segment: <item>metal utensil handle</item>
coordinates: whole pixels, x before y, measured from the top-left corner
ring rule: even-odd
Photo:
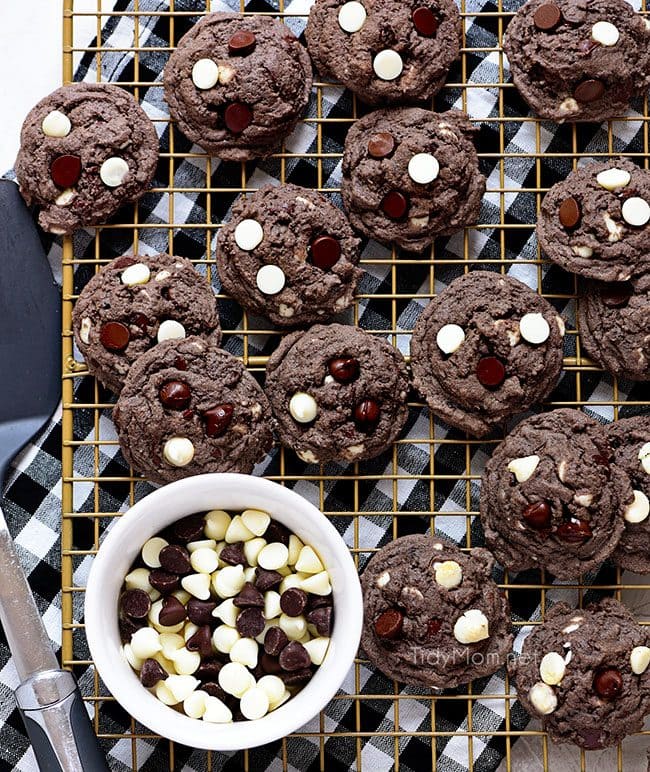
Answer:
[[[77,685],[71,673],[61,670],[54,670],[38,674],[24,682],[16,691],[16,700],[27,730],[41,772],[111,772],[101,750]]]

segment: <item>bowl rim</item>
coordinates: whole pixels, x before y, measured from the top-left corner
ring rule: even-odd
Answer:
[[[163,737],[193,748],[227,751],[240,750],[272,742],[294,732],[318,714],[335,695],[354,662],[360,641],[363,616],[363,602],[358,572],[349,550],[336,529],[320,510],[296,492],[266,478],[230,473],[213,473],[189,477],[162,487],[144,497],[119,518],[106,534],[92,563],[86,587],[84,609],[86,638],[96,670],[110,693],[134,719]],[[334,563],[323,560],[331,575],[336,616],[328,655],[306,686],[286,703],[260,719],[222,724],[210,723],[188,717],[165,705],[141,685],[136,675],[121,653],[116,607],[114,631],[106,630],[105,605],[111,595],[116,602],[123,579],[112,566],[116,553],[132,554],[131,563],[146,540],[171,523],[194,512],[205,511],[205,507],[192,503],[198,494],[206,494],[208,488],[214,491],[213,509],[242,510],[247,506],[221,506],[218,500],[228,494],[243,497],[268,497],[270,515],[282,523],[285,514],[279,510],[279,502],[319,533],[319,544],[312,544],[322,557],[323,542],[335,558]],[[159,503],[182,500],[184,509],[172,515],[155,516]],[[149,534],[125,550],[124,546],[137,528],[142,528]],[[289,528],[299,535],[300,528],[293,524]],[[257,503],[249,508],[262,508]]]

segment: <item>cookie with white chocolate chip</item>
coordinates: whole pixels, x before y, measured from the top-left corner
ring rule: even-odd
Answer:
[[[371,558],[362,575],[364,599],[364,625],[361,644],[363,650],[376,667],[393,679],[405,683],[439,689],[450,688],[493,673],[503,665],[512,645],[512,638],[508,601],[492,579],[493,558],[485,549],[477,548],[465,553],[454,544],[437,536],[411,535],[399,538],[385,546]]]
[[[625,529],[618,545],[612,556],[613,561],[624,568],[639,573],[646,574],[650,573],[650,415],[640,415],[633,417],[620,419],[607,426],[608,437],[612,450],[615,464],[629,476],[633,492],[633,498],[624,511]]]
[[[520,657],[510,663],[510,670],[516,681],[518,699],[530,714],[541,719],[543,728],[556,743],[573,743],[588,750],[608,747],[619,742],[626,736],[642,729],[645,716],[650,713],[650,638],[646,628],[638,624],[626,607],[612,598],[607,598],[584,609],[573,609],[565,603],[558,603],[547,612],[544,622],[533,630],[525,640]]]
[[[265,390],[278,423],[278,433],[283,444],[293,449],[305,463],[325,463],[335,460],[352,462],[375,457],[390,447],[399,434],[408,416],[407,398],[409,387],[407,368],[402,354],[387,342],[356,327],[338,324],[315,326],[306,331],[295,332],[285,337],[268,361]]]
[[[544,197],[537,225],[537,235],[543,251],[551,260],[567,270],[587,278],[605,282],[628,281],[632,275],[650,270],[650,171],[640,168],[629,159],[620,158],[590,163],[570,173],[565,180],[555,184]]]
[[[584,284],[578,306],[579,331],[581,344],[592,359],[602,367],[618,377],[636,381],[650,381],[650,286],[650,268],[644,272],[635,274],[627,281],[615,282],[588,281]]]
[[[411,362],[414,386],[424,397],[432,412],[450,424],[475,436],[483,436],[515,414],[523,411],[549,394],[559,378],[562,362],[564,325],[562,319],[548,301],[515,279],[494,272],[473,271],[458,278],[432,300],[416,322],[411,344]]]
[[[322,77],[338,80],[368,104],[398,104],[426,101],[438,92],[443,85],[451,64],[458,57],[461,39],[461,26],[458,10],[453,0],[407,0],[403,2],[396,0],[317,0],[311,9],[305,34],[309,52]]]
[[[614,551],[624,531],[624,515],[633,500],[629,477],[616,463],[608,440],[607,429],[581,411],[566,408],[537,415],[521,422],[496,449],[486,465],[481,484],[480,513],[487,546],[503,566],[515,572],[531,568],[545,568],[559,579],[574,579],[587,572],[598,568]]]
[[[650,83],[650,27],[628,2],[619,0],[529,0],[517,12],[508,25],[503,44],[514,82],[522,96],[540,117],[557,121],[590,121],[599,122],[624,114],[632,97],[644,93]]]
[[[272,445],[274,424],[268,402],[260,386],[237,358],[199,337],[165,341],[143,354],[132,366],[113,412],[113,417],[123,455],[129,464],[150,481],[162,484],[200,473],[213,472],[235,472],[250,474]]]
[[[352,303],[355,289],[362,272],[356,267],[359,260],[359,242],[344,214],[321,193],[295,185],[287,184],[279,186],[268,185],[250,195],[240,197],[233,206],[230,219],[219,231],[217,243],[217,263],[220,279],[225,290],[250,312],[266,316],[276,325],[284,327],[305,325],[326,319],[348,308]]]
[[[312,71],[308,53],[287,25],[271,17],[218,12],[205,16],[182,37],[164,69],[164,88],[171,115],[185,135],[208,152],[226,160],[242,161],[268,156],[293,129],[300,118],[308,102],[312,83]]]
[[[72,323],[75,340],[91,373],[112,391],[119,393],[132,364],[142,354],[163,340],[183,338],[190,335],[200,335],[218,346],[222,338],[215,295],[204,277],[197,273],[189,260],[164,254],[117,257],[91,278],[81,292],[74,308]]]
[[[396,108],[369,113],[355,123],[347,133],[342,164],[342,191],[343,201],[353,227],[367,236],[383,243],[393,243],[407,250],[419,252],[431,244],[436,236],[449,235],[477,221],[486,181],[479,169],[477,153],[471,140],[473,129],[464,114],[454,110],[441,114],[418,108]]]
[[[138,200],[151,185],[158,159],[158,139],[154,126],[143,110],[128,92],[114,85],[102,83],[74,83],[60,88],[45,97],[27,115],[21,131],[21,145],[16,162],[16,175],[25,201],[40,208],[39,223],[44,230],[56,234],[69,234],[82,227],[103,224],[123,205]]]

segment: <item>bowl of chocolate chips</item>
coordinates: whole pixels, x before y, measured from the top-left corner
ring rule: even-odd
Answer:
[[[92,564],[85,597],[86,634],[95,665],[110,694],[137,720],[156,733],[190,747],[213,750],[238,750],[271,742],[293,732],[319,713],[336,693],[354,661],[360,639],[363,611],[359,579],[350,552],[332,524],[319,510],[295,492],[266,479],[235,474],[206,474],[171,483],[140,500],[110,528]]]

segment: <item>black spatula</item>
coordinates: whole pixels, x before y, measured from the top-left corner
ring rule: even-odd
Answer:
[[[32,219],[13,183],[0,180],[0,491],[10,460],[45,424],[57,406],[60,396],[61,344],[60,295],[53,279]],[[21,682],[15,695],[40,768],[45,772],[101,772],[108,770],[72,674],[60,669],[47,635],[0,508],[0,618]]]

